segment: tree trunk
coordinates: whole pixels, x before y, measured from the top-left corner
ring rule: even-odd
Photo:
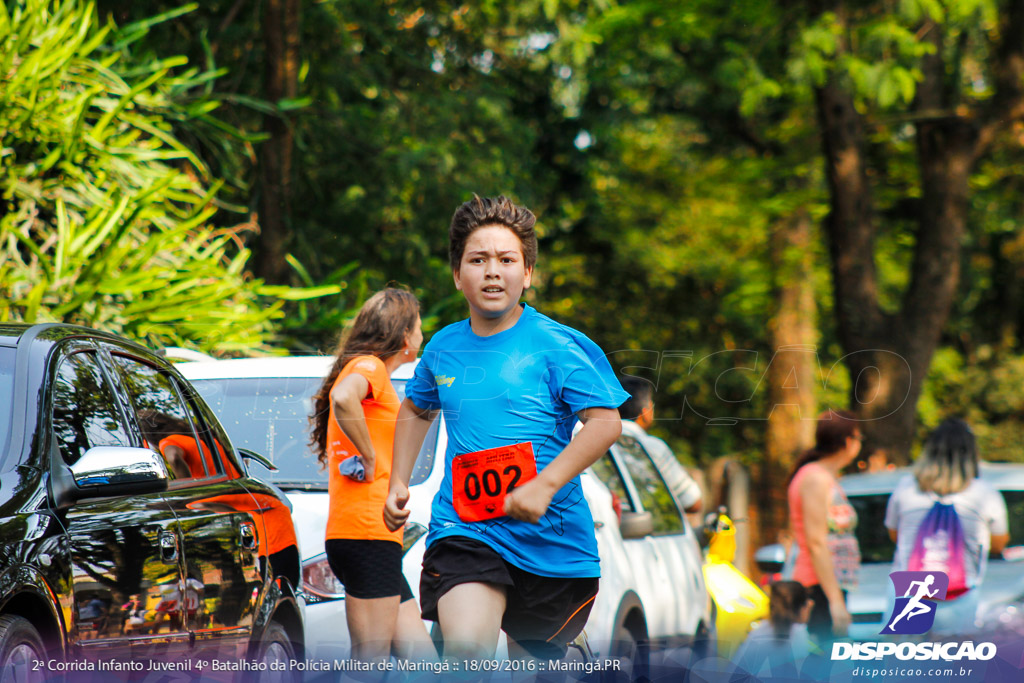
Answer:
[[[772,259],[775,272],[777,310],[770,324],[771,345],[775,352],[767,371],[769,402],[765,454],[757,475],[760,483],[757,492],[758,523],[750,527],[755,534],[754,547],[776,542],[778,532],[788,528],[787,478],[796,455],[812,445],[816,413],[815,390],[821,379],[818,375],[816,311],[812,281],[811,245],[813,240],[812,220],[805,212],[801,212],[776,227],[771,236]]]
[[[966,222],[970,148],[969,137],[956,122],[924,123],[917,128],[922,190],[911,279],[898,314],[883,314],[878,301],[873,245],[876,223],[863,150],[863,126],[850,95],[831,82],[816,92],[831,196],[831,211],[826,223],[830,251],[839,334],[851,380],[850,404],[863,420],[867,451],[884,447],[892,461],[903,464],[908,460],[916,425],[916,405],[933,355],[951,309],[959,278],[960,245]]]
[[[293,132],[287,116],[283,111],[265,116],[265,127],[270,136],[261,147],[260,172],[261,185],[260,204],[260,237],[256,252],[255,271],[258,276],[271,283],[284,283],[288,276],[288,266],[285,260],[291,236],[291,190],[293,167]],[[265,98],[274,103],[297,96],[299,61],[299,0],[266,0],[263,26],[266,57],[265,74]]]
[[[1024,28],[1024,1],[1013,0],[1002,18],[1002,44],[997,51],[997,95],[990,100],[987,110],[966,112],[948,81],[942,27],[934,24],[922,28],[922,34],[936,46],[934,53],[922,60],[922,77],[913,107],[917,128],[917,149],[921,197],[916,220],[915,247],[909,283],[897,314],[885,314],[879,305],[874,257],[874,239],[877,221],[867,170],[864,124],[851,96],[835,72],[815,92],[832,206],[826,222],[839,335],[851,379],[851,404],[864,420],[867,450],[883,447],[894,462],[907,462],[916,429],[916,405],[934,353],[951,310],[958,286],[961,245],[966,230],[969,202],[969,179],[973,166],[1000,128],[1024,114],[1021,80],[1024,70],[1024,47],[1017,31]],[[842,2],[832,7],[842,18]]]
[[[866,454],[883,449],[888,460],[900,464],[905,464],[908,460],[916,428],[916,404],[921,392],[931,355],[938,343],[938,336],[932,339],[921,331],[909,345],[901,340],[902,328],[894,326],[890,333],[881,332],[867,347],[853,348],[844,343],[847,353],[843,360],[851,378],[850,406],[861,420],[865,443],[863,451]]]

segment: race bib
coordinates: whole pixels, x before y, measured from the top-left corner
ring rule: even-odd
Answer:
[[[536,463],[531,442],[524,442],[475,452],[457,455],[452,462],[453,500],[456,513],[462,521],[471,522],[488,520],[503,516],[504,498],[511,490],[536,476]]]

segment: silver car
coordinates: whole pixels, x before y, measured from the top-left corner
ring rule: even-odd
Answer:
[[[884,626],[892,588],[889,579],[895,548],[884,522],[888,499],[898,483],[911,470],[903,468],[873,473],[859,473],[841,477],[840,484],[858,515],[856,533],[863,557],[858,587],[849,593],[847,602],[852,618],[850,637],[856,640],[876,640]],[[1002,613],[1007,607],[1024,601],[1024,526],[1024,465],[982,462],[981,478],[1002,493],[1008,508],[1010,543],[1002,554],[990,557],[986,574],[979,590],[979,626],[992,620],[992,615]],[[782,577],[790,577],[796,551],[795,543],[788,557],[782,546],[776,544],[759,549],[756,557],[759,568],[766,573],[778,572]]]

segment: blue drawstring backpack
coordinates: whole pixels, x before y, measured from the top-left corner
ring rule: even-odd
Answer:
[[[967,592],[965,561],[966,546],[962,524],[953,505],[936,501],[925,517],[917,533],[909,559],[908,567],[909,571],[940,571],[945,573],[949,579],[946,600],[952,600]]]

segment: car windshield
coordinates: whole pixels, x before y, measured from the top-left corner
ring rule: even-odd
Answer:
[[[858,518],[855,532],[860,548],[863,563],[892,562],[894,555],[895,545],[890,538],[884,523],[886,508],[890,493],[868,495],[849,495],[848,499],[851,505],[856,511]]]
[[[884,520],[889,493],[867,495],[852,495],[848,497],[858,516],[856,532],[862,556],[862,561],[866,563],[892,562],[894,555],[895,545],[890,539]],[[1010,546],[1024,546],[1024,490],[1001,490],[1007,506],[1009,519]]]
[[[235,447],[248,449],[269,458],[280,471],[273,473],[262,472],[258,475],[286,489],[327,490],[327,474],[309,448],[309,416],[312,411],[312,398],[322,382],[319,378],[289,377],[285,378],[234,378],[191,380],[192,384],[216,413]],[[429,476],[436,447],[439,420],[435,420],[423,443],[409,485],[420,483]],[[392,380],[400,401],[404,396],[405,380]]]
[[[8,347],[0,347],[0,453],[5,452],[6,443],[10,430],[11,412],[13,404],[13,394],[15,349]]]

